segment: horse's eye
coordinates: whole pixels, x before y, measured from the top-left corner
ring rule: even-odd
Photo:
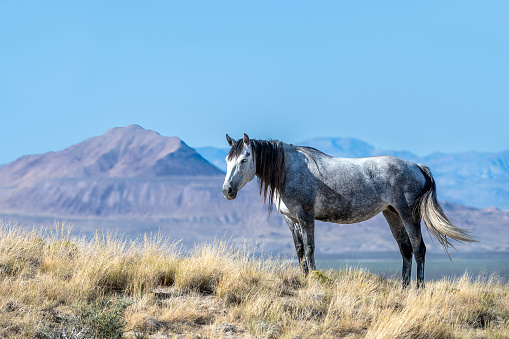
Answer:
[[[246,159],[242,159],[241,162],[241,163],[245,163],[247,160]]]

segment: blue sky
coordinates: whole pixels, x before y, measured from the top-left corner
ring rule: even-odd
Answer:
[[[226,146],[224,133],[239,138],[245,131],[253,138],[272,138],[294,143],[317,136],[355,137],[382,148],[411,151],[422,156],[436,151],[451,152],[474,150],[495,152],[509,149],[509,1],[438,1],[420,2],[398,1],[102,1],[0,1],[0,164],[11,161],[22,155],[60,150],[113,127],[136,123],[167,136],[179,136],[191,146]]]

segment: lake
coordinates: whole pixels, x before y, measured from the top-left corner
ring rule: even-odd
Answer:
[[[450,278],[461,277],[466,271],[470,273],[473,279],[475,279],[480,276],[488,277],[495,273],[500,279],[501,283],[509,283],[509,257],[502,256],[493,258],[461,258],[450,261],[447,257],[443,259],[431,258],[426,260],[425,269],[425,280],[429,281],[434,280],[440,280],[445,277]],[[355,259],[333,258],[316,258],[317,269],[333,269],[338,270],[345,269],[349,267],[359,268],[363,268],[372,273],[384,276],[384,277],[400,279],[401,277],[402,260],[394,258],[385,258],[379,259],[367,258]],[[415,280],[416,276],[416,265],[414,260],[412,268],[412,279]]]

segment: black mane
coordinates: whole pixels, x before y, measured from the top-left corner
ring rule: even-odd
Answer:
[[[284,143],[276,140],[261,140],[251,139],[249,142],[252,150],[256,165],[255,175],[259,178],[259,192],[264,198],[264,205],[268,201],[269,212],[272,211],[275,191],[281,196],[284,188],[285,176]],[[232,147],[227,155],[227,159],[230,160],[240,156],[244,147],[244,143],[243,139],[239,139]]]

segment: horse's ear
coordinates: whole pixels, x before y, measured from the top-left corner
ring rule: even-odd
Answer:
[[[232,146],[235,144],[235,140],[233,140],[227,133],[226,135],[226,139],[229,145]]]
[[[244,133],[244,140],[243,138],[244,143],[246,146],[249,145],[250,140],[247,134]]]

